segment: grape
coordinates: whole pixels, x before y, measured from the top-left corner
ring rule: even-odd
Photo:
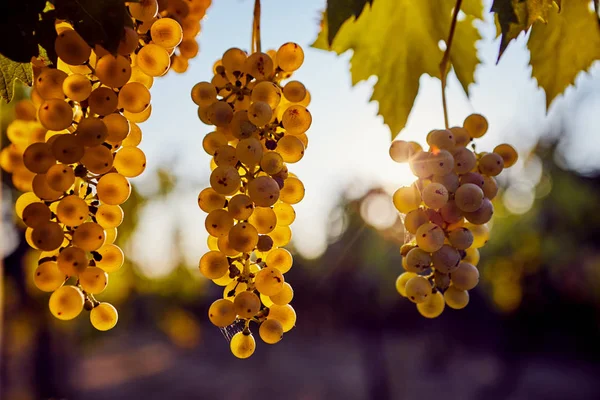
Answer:
[[[150,29],[151,36],[154,43],[166,49],[170,49],[175,47],[180,44],[183,38],[183,30],[180,24],[175,20],[171,18],[162,18],[155,21],[152,25]]]
[[[144,152],[139,148],[131,146],[123,146],[115,155],[114,162],[114,166],[121,175],[130,178],[138,176],[145,170],[146,164],[146,158]]]
[[[118,313],[114,306],[113,307],[110,303],[102,302],[91,310],[90,315],[90,321],[93,327],[100,331],[106,331],[111,329],[117,324],[118,318]]]
[[[108,129],[105,123],[100,118],[88,117],[90,118],[85,118],[79,121],[77,128],[76,135],[79,141],[83,146],[90,147],[101,145],[105,141],[108,136]]]
[[[233,355],[238,358],[243,359],[250,357],[254,353],[256,345],[254,338],[251,333],[237,332],[232,338],[230,344],[230,349]]]
[[[240,220],[247,220],[252,214],[254,210],[254,205],[251,199],[246,195],[242,194],[238,194],[230,199],[227,206],[229,214],[235,219]]]
[[[410,300],[415,303],[421,303],[425,302],[432,293],[432,288],[430,283],[425,277],[419,276],[415,276],[408,280],[405,287],[406,297]]]
[[[409,165],[414,175],[420,178],[427,178],[433,174],[433,170],[431,161],[431,157],[430,153],[422,151],[417,151],[413,156],[409,158]]]
[[[260,161],[262,157],[263,153],[263,148],[261,142],[253,137],[249,138],[240,140],[236,148],[236,158],[241,162],[247,166],[252,166],[257,165]]]
[[[236,295],[248,289],[248,285],[247,284],[242,282],[238,282],[236,278],[235,280],[233,280],[224,288],[223,293],[223,298],[228,299],[233,301]]]
[[[278,225],[288,226],[292,224],[296,217],[296,213],[293,207],[287,203],[282,202],[278,202],[273,206],[273,210],[276,216],[276,220]]]
[[[274,319],[268,319],[261,323],[259,330],[259,334],[261,338],[265,343],[270,344],[274,344],[279,342],[282,338],[284,333],[282,324],[278,321]]]
[[[422,147],[418,143],[414,142],[408,142],[400,140],[392,142],[389,150],[389,154],[393,161],[399,163],[403,163],[408,162],[411,157],[422,150]]]
[[[65,275],[59,270],[56,262],[48,261],[39,265],[34,272],[34,276],[33,280],[36,287],[41,290],[45,292],[52,292],[56,290],[63,285],[65,279]]]
[[[129,133],[130,129],[129,121],[122,114],[118,113],[111,113],[103,118],[103,121],[106,125],[108,132],[107,141],[112,143],[116,143],[120,142],[126,138]]]
[[[214,155],[218,148],[228,145],[228,141],[227,136],[220,132],[211,132],[204,137],[203,142],[203,148],[206,152],[206,153],[210,155]]]
[[[445,302],[450,308],[457,309],[461,309],[467,306],[469,299],[469,293],[465,290],[461,290],[452,285],[444,292],[444,298]]]
[[[495,153],[487,153],[479,159],[479,165],[478,163],[479,170],[482,174],[490,176],[496,176],[501,173],[504,167],[504,163],[503,158],[499,155]]]
[[[46,176],[46,180],[49,186],[54,190],[61,192],[65,192],[74,184],[75,180],[75,175],[72,167],[68,165],[62,164],[56,164],[47,171]]]
[[[195,39],[183,39],[178,48],[181,56],[187,59],[195,58],[199,50],[199,46]]]
[[[422,225],[417,229],[416,236],[416,242],[419,247],[424,251],[432,253],[439,250],[443,245],[445,238],[444,232],[439,226],[432,223],[427,223]]]
[[[111,170],[113,165],[113,157],[111,151],[106,147],[102,145],[97,146],[89,147],[85,149],[84,154],[81,160],[82,165],[91,172],[97,174],[105,174]]]
[[[475,167],[477,163],[477,159],[474,153],[468,149],[463,147],[459,147],[453,154],[454,160],[454,172],[458,174],[464,174],[470,171]]]
[[[450,273],[454,271],[458,266],[460,262],[461,257],[458,251],[454,247],[445,244],[438,250],[432,253],[432,259],[433,267],[437,270],[443,273]]]
[[[38,119],[43,126],[49,130],[60,131],[71,126],[73,119],[73,111],[70,105],[61,99],[50,99],[43,102],[40,107],[38,113]]]
[[[471,183],[478,186],[478,187],[483,188],[484,183],[484,179],[482,175],[478,173],[474,172],[469,172],[462,175],[461,176],[460,180],[461,184]]]
[[[504,168],[508,168],[514,165],[518,159],[518,154],[514,147],[508,144],[500,144],[494,148],[493,153],[498,154],[503,160],[503,164]]]
[[[208,312],[209,319],[215,326],[220,327],[225,327],[232,324],[235,320],[236,316],[236,313],[234,309],[234,305],[232,301],[225,299],[219,299],[214,302],[210,305]]]
[[[248,291],[243,291],[235,296],[234,303],[234,309],[237,315],[243,318],[251,318],[259,312],[261,304],[260,300],[258,296],[252,292]]]
[[[205,226],[209,234],[216,237],[219,237],[227,235],[234,224],[233,217],[226,211],[221,209],[217,209],[210,212],[207,216],[205,222]]]
[[[484,176],[483,179],[484,183],[482,188],[484,195],[487,199],[491,200],[495,198],[498,192],[498,187],[497,182],[495,178],[490,176]]]
[[[274,68],[273,61],[266,53],[257,52],[252,54],[245,60],[244,65],[244,72],[250,75],[258,80],[265,80],[273,74]]]
[[[35,81],[35,87],[37,92],[44,100],[53,99],[64,99],[63,83],[67,77],[66,73],[58,69],[50,68],[44,68]]]
[[[50,221],[52,214],[50,210],[47,205],[41,202],[35,202],[30,204],[25,207],[22,213],[22,219],[25,224],[30,228],[34,228],[39,225],[44,223]]]
[[[224,127],[228,125],[232,120],[233,116],[233,111],[231,107],[227,102],[223,101],[217,101],[210,105],[207,109],[207,118],[210,124],[220,127]]]
[[[438,291],[431,295],[425,302],[417,304],[417,309],[419,313],[423,316],[427,318],[435,318],[439,316],[444,311],[445,305],[444,296]]]
[[[494,210],[492,203],[488,198],[484,198],[480,207],[476,211],[472,212],[465,212],[465,218],[473,224],[480,225],[484,224],[490,221],[492,217]]]
[[[433,149],[437,149],[450,150],[454,148],[456,144],[452,131],[445,129],[443,130],[434,130],[430,132],[427,136],[427,142]]]
[[[136,57],[137,65],[144,73],[152,77],[162,76],[167,72],[170,66],[170,57],[168,52],[162,47],[156,44],[147,44],[141,48]]]
[[[229,145],[225,145],[218,147],[214,153],[214,160],[216,165],[221,166],[229,166],[233,167],[237,165],[238,161],[237,154],[237,148]]]
[[[445,150],[439,150],[431,154],[428,163],[428,168],[434,175],[438,175],[442,176],[451,173],[454,167],[454,159],[451,153]]]
[[[483,247],[489,239],[490,234],[489,229],[486,224],[482,225],[467,224],[466,227],[473,233],[474,241],[472,247],[477,249]],[[472,263],[475,265],[477,263]]]
[[[282,92],[278,85],[272,82],[266,81],[257,84],[252,90],[251,98],[252,102],[266,102],[274,110],[280,102],[282,96]]]
[[[144,72],[137,66],[133,66],[132,69],[130,80],[130,82],[136,82],[140,83],[148,89],[152,88],[155,79]]]
[[[266,176],[260,176],[249,182],[247,191],[249,196],[256,205],[260,207],[269,207],[276,203],[280,196],[280,190],[278,184],[273,178]],[[285,200],[282,195],[282,200],[285,201]]]
[[[211,83],[207,82],[199,82],[193,86],[191,93],[191,97],[194,103],[199,106],[208,106],[212,104],[216,101],[217,92],[215,87]]]
[[[415,234],[418,228],[422,225],[429,222],[429,219],[426,212],[422,209],[418,208],[420,209],[415,209],[408,212],[405,217],[404,222],[405,228],[409,233]]]
[[[248,118],[251,123],[258,127],[264,126],[269,123],[272,117],[272,111],[270,107],[266,102],[259,101],[251,104],[248,110]]]
[[[104,203],[111,205],[119,205],[124,203],[129,197],[131,193],[131,186],[128,180],[122,175],[118,173],[109,173],[100,178],[97,185],[97,193],[98,199]]]
[[[452,133],[454,137],[456,145],[456,147],[466,147],[471,140],[471,137],[469,133],[465,128],[461,127],[453,127],[449,129]]]
[[[256,228],[258,233],[263,234],[268,234],[274,230],[278,222],[276,214],[274,210],[270,208],[266,207],[256,207],[253,212],[248,219],[251,224]]]
[[[105,230],[105,238],[106,236],[105,244],[113,244],[117,237],[118,233],[117,228],[109,228]],[[101,249],[97,250],[100,251],[100,250]]]
[[[294,136],[286,135],[277,142],[277,151],[281,156],[284,162],[289,163],[294,163],[298,161],[303,158],[304,154],[305,147],[301,140]]]
[[[60,59],[67,64],[72,65],[79,65],[85,63],[91,55],[91,49],[79,34],[75,30],[69,29],[70,30],[65,30],[59,33],[55,41],[55,52]]]
[[[217,239],[217,249],[224,254],[229,257],[235,257],[241,254],[241,252],[233,248],[230,243],[228,235],[225,235],[218,238]]]
[[[45,143],[38,142],[29,145],[23,154],[23,162],[25,166],[29,171],[40,174],[46,173],[50,167],[56,163],[56,160],[52,152],[52,148]]]
[[[478,249],[471,247],[466,250],[466,254],[464,258],[463,257],[463,261],[471,264],[475,266],[477,266],[479,262],[480,258],[480,255]]]
[[[57,161],[66,164],[72,164],[80,161],[83,157],[85,153],[85,149],[84,146],[77,135],[69,134],[61,134],[56,136],[51,145],[52,152]]]
[[[39,202],[41,200],[34,193],[30,192],[26,192],[19,196],[15,202],[15,213],[19,218],[23,218],[23,213],[25,208],[30,204],[35,202]]]
[[[125,25],[123,34],[120,40],[119,46],[117,50],[120,55],[126,56],[135,51],[138,46],[139,38],[137,32],[133,29]]]
[[[97,62],[95,70],[95,74],[103,85],[113,88],[119,88],[125,85],[129,80],[131,76],[131,69],[130,62],[124,56],[120,55],[115,56],[108,54],[101,57]]]
[[[111,228],[120,226],[123,221],[124,217],[124,213],[122,209],[119,205],[113,205],[103,204],[99,206],[95,215],[96,218],[96,222],[104,228]]]
[[[88,267],[79,274],[79,282],[83,290],[88,293],[93,294],[97,294],[102,293],[105,289],[107,285],[108,281],[108,275],[103,269],[96,267]]]
[[[150,105],[151,97],[149,89],[141,83],[137,82],[129,82],[120,89],[118,96],[118,108],[122,108],[127,111],[133,113],[141,113]]]
[[[256,246],[258,242],[258,233],[256,229],[252,224],[245,222],[239,222],[230,229],[228,234],[229,236],[229,242],[232,248],[237,250],[240,252],[244,252],[248,253],[252,251]]]
[[[59,288],[50,296],[49,307],[52,314],[57,318],[61,320],[69,320],[78,316],[83,309],[84,301],[84,297],[81,291],[77,287],[68,285]]]
[[[280,306],[282,305],[272,305],[269,309],[269,313],[267,316],[267,320],[275,320],[280,322],[283,328],[283,332],[287,332],[291,330],[295,325],[296,319],[296,312],[290,304]]]
[[[466,250],[472,245],[473,241],[473,235],[469,229],[464,227],[460,227],[455,229],[448,232],[448,238],[451,245],[455,248],[461,250]]]
[[[425,187],[421,194],[423,201],[427,207],[434,209],[438,209],[444,206],[448,200],[448,191],[442,184],[436,183],[431,183]]]
[[[212,171],[210,178],[210,183],[212,188],[218,193],[225,195],[232,195],[236,193],[239,189],[241,184],[241,179],[237,169],[230,166],[219,166]]]
[[[406,297],[406,283],[412,278],[417,276],[417,274],[412,272],[405,272],[398,276],[395,285],[397,291],[401,296]]]
[[[227,257],[222,253],[218,251],[209,251],[202,256],[199,263],[199,268],[202,275],[209,279],[217,279],[221,277],[226,274],[229,268],[229,263]]]
[[[139,113],[132,113],[126,110],[123,111],[123,115],[130,121],[128,122],[140,123],[144,122],[148,120],[152,112],[152,105],[150,104],[145,110]]]
[[[273,247],[273,240],[270,236],[266,235],[259,235],[258,243],[257,243],[256,247],[259,252],[269,252]]]
[[[158,12],[158,4],[157,0],[140,0],[140,3],[128,3],[129,12],[134,19],[145,22],[152,21]]]
[[[312,117],[309,111],[304,106],[300,105],[292,105],[286,109],[282,117],[282,124],[286,131],[292,134],[300,134],[305,132],[309,129],[312,122]]]
[[[304,186],[298,178],[290,177],[285,180],[285,186],[281,189],[280,194],[280,199],[284,202],[290,204],[296,204],[300,202],[304,198],[305,190]]]
[[[246,53],[242,50],[238,48],[230,48],[224,52],[222,59],[222,63],[226,70],[231,72],[238,71],[243,71],[245,62],[247,58]]]
[[[36,248],[45,251],[52,251],[58,249],[63,242],[64,236],[62,227],[56,222],[49,221],[40,224],[33,228],[31,235],[32,242],[34,243]]]
[[[124,262],[124,255],[122,250],[117,246],[111,243],[115,240],[110,238],[109,237],[109,232],[116,232],[116,228],[112,228],[112,230],[108,230],[106,236],[106,243],[100,248],[96,251],[103,257],[100,261],[96,261],[96,266],[100,268],[109,273],[115,272],[121,268]]]
[[[302,64],[304,60],[304,53],[302,47],[295,43],[289,42],[284,44],[278,49],[277,54],[277,63],[279,67],[284,71],[291,72],[296,71]]]
[[[90,114],[97,114],[103,116],[113,113],[117,109],[118,103],[118,98],[114,91],[109,88],[105,87],[100,87],[93,90],[88,99],[89,108]]]
[[[444,290],[449,287],[450,283],[450,275],[441,272],[436,270],[435,272],[434,270],[434,281],[435,287],[436,287],[441,290]]]
[[[304,85],[301,82],[293,80],[295,81],[289,81],[283,88],[283,94],[288,101],[295,103],[302,101],[307,95],[307,91]]]
[[[471,212],[475,211],[480,208],[483,202],[484,196],[483,192],[480,187],[474,184],[470,183],[465,183],[458,188],[455,193],[455,202],[457,207],[461,210],[465,212]]]
[[[88,205],[84,200],[75,195],[69,195],[62,198],[58,204],[57,211],[57,217],[59,221],[67,226],[74,227],[81,225],[88,217]]]
[[[85,222],[76,229],[73,235],[73,245],[77,246],[87,251],[94,251],[100,248],[105,242],[105,232],[102,226],[94,222]]]
[[[268,235],[273,239],[273,243],[275,247],[283,247],[287,245],[291,240],[292,236],[291,227],[279,225]]]
[[[272,175],[276,174],[282,170],[284,165],[284,161],[282,157],[278,152],[272,151],[267,151],[269,152],[264,152],[260,162],[260,166],[263,171],[268,174]]]
[[[63,193],[58,191],[53,190],[48,184],[46,178],[46,174],[37,174],[32,181],[32,189],[36,196],[43,200],[52,201],[59,199]]]
[[[456,270],[452,272],[451,276],[452,284],[456,289],[463,290],[470,290],[477,286],[479,279],[479,272],[476,267],[468,263],[463,261],[461,262]]]
[[[292,300],[294,295],[294,291],[289,283],[285,282],[283,287],[281,291],[275,295],[271,296],[270,295],[270,299],[274,304],[279,305],[284,305],[289,304]]]
[[[268,296],[272,296],[277,294],[283,289],[284,279],[281,271],[274,267],[265,267],[256,274],[255,281],[255,286],[258,291],[262,294]]]
[[[485,117],[479,114],[470,114],[465,120],[463,124],[464,128],[470,133],[471,138],[479,138],[483,136],[487,132],[488,128],[488,123]]]
[[[419,192],[415,186],[408,187],[401,187],[394,193],[393,198],[393,203],[396,208],[400,213],[405,214],[409,212],[418,208],[421,202],[421,196]]]
[[[423,272],[429,268],[432,261],[431,255],[418,247],[414,247],[416,248],[411,249],[406,256],[406,270],[409,272],[419,273]]]
[[[198,205],[204,212],[209,213],[214,210],[223,208],[225,206],[226,202],[225,196],[221,195],[211,188],[204,188],[200,193],[198,197]]]

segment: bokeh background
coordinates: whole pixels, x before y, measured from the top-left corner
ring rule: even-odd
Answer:
[[[471,111],[487,116],[491,130],[476,145],[484,152],[505,141],[518,147],[521,161],[499,178],[504,190],[497,200],[491,240],[482,252],[481,282],[464,311],[447,310],[437,320],[422,319],[413,305],[396,293],[393,282],[402,269],[399,248],[404,239],[399,217],[391,204],[390,193],[413,180],[407,166],[393,163],[387,155],[391,134],[377,115],[377,104],[368,103],[375,78],[352,88],[348,66],[351,54],[337,55],[309,48],[317,33],[325,0],[263,0],[262,47],[273,48],[292,40],[305,47],[305,64],[295,76],[311,90],[313,123],[305,159],[289,168],[306,183],[306,198],[298,205],[292,246],[296,264],[286,277],[294,287],[298,325],[274,347],[260,342],[250,360],[235,360],[221,332],[207,321],[206,310],[222,289],[201,278],[196,261],[207,249],[203,212],[196,206],[197,193],[208,184],[209,156],[201,149],[202,136],[211,131],[198,120],[188,93],[195,82],[210,79],[212,65],[228,47],[249,48],[253,1],[245,0],[214,0],[202,25],[199,54],[186,73],[156,80],[152,89],[153,116],[142,125],[148,168],[142,177],[134,179],[135,193],[126,205],[126,219],[117,242],[129,258],[124,268],[111,275],[107,291],[98,297],[116,304],[120,314],[118,326],[105,334],[94,330],[84,314],[72,322],[53,320],[47,308],[48,295],[35,289],[30,278],[38,257],[29,250],[11,205],[19,194],[10,187],[10,176],[2,175],[0,253],[4,259],[0,398],[12,400],[47,399],[330,399],[600,399],[600,259],[600,142],[599,138],[600,66],[596,64],[546,112],[544,95],[531,78],[524,37],[512,43],[497,66],[496,59],[499,44],[490,14],[481,28],[484,38],[478,45],[481,64],[468,99],[452,74],[448,84],[450,123],[458,126]],[[428,131],[443,126],[439,80],[423,76],[417,101],[401,139],[423,141]],[[13,116],[12,105],[1,105],[2,135]],[[21,88],[17,96],[27,96],[27,89]]]

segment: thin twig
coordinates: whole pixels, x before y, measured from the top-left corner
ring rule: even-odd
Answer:
[[[442,99],[444,115],[444,120],[446,129],[449,129],[449,124],[447,106],[445,90],[446,88],[448,68],[450,64],[450,52],[453,39],[457,22],[458,15],[463,0],[457,0],[453,13],[448,39],[446,42],[446,49],[443,56],[442,60],[440,64],[441,83],[442,93]]]
[[[261,5],[260,0],[255,0],[254,9],[254,13],[252,35],[252,52],[261,52],[261,42],[260,27]]]

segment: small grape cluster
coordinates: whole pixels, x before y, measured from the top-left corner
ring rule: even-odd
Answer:
[[[403,296],[415,303],[420,314],[428,318],[434,318],[440,315],[446,306],[455,309],[463,309],[469,303],[469,292],[479,283],[479,273],[476,267],[479,261],[479,248],[483,247],[489,238],[489,229],[486,224],[492,217],[494,209],[492,201],[499,191],[495,177],[517,161],[518,155],[514,148],[507,144],[501,144],[491,152],[476,152],[473,144],[473,152],[467,147],[474,138],[480,138],[487,132],[488,126],[487,120],[479,114],[472,114],[465,119],[462,127],[431,131],[426,138],[430,150],[425,152],[417,142],[394,141],[390,148],[390,155],[393,160],[400,163],[408,162],[413,173],[418,178],[410,187],[401,187],[393,194],[393,204],[403,216],[405,231],[414,237],[401,248],[403,266],[406,271],[397,278],[396,289]]]
[[[56,21],[57,36],[55,46],[58,61],[55,69],[39,63],[34,64],[35,78],[30,100],[21,101],[15,107],[17,119],[12,122],[7,130],[11,145],[2,150],[0,158],[2,168],[12,173],[15,187],[26,192],[16,201],[16,212],[27,227],[25,237],[31,247],[42,251],[34,277],[34,284],[43,291],[52,292],[49,303],[51,313],[60,320],[70,320],[79,315],[84,308],[89,310],[92,325],[100,331],[114,328],[119,316],[111,304],[97,301],[94,296],[104,291],[108,281],[108,274],[121,268],[124,262],[124,253],[114,242],[124,215],[121,205],[130,197],[131,187],[128,179],[140,175],[146,168],[146,155],[138,147],[143,134],[137,124],[146,121],[151,114],[150,91],[154,77],[164,75],[169,69],[175,48],[194,38],[199,30],[199,21],[210,2],[202,0],[161,2],[164,15],[173,15],[188,25],[188,38],[184,39],[185,31],[175,19],[160,15],[157,0],[145,0],[139,3],[130,3],[128,7],[133,27],[125,27],[116,55],[111,54],[99,45],[91,48],[68,22]]]
[[[296,314],[290,303],[293,297],[293,289],[282,276],[292,267],[292,255],[283,247],[290,242],[292,234],[290,225],[295,219],[294,205],[303,199],[305,190],[302,181],[289,171],[287,165],[301,160],[308,143],[306,133],[313,120],[306,107],[310,101],[309,93],[301,82],[293,80],[283,84],[303,63],[304,53],[301,47],[294,43],[285,43],[277,51],[255,52],[249,55],[239,48],[228,49],[214,66],[214,76],[211,82],[200,82],[193,87],[191,95],[197,105],[200,120],[206,124],[216,126],[215,131],[207,134],[203,141],[204,150],[212,156],[210,182],[210,187],[201,191],[198,197],[199,207],[208,214],[204,225],[209,234],[208,244],[210,251],[203,255],[199,264],[200,272],[207,278],[224,287],[223,298],[216,301],[209,307],[209,320],[221,329],[236,324],[242,328],[231,338],[230,347],[235,357],[246,358],[254,353],[255,341],[249,329],[250,321],[259,324],[259,334],[264,343],[273,344],[281,340],[283,333],[292,329],[296,320]]]

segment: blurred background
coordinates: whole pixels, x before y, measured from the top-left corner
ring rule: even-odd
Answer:
[[[135,192],[124,207],[126,216],[117,240],[128,258],[124,268],[110,276],[109,288],[97,298],[114,303],[119,310],[119,325],[105,333],[94,330],[84,314],[72,322],[57,321],[48,313],[48,295],[34,288],[31,278],[38,257],[25,244],[24,229],[12,210],[17,193],[8,175],[2,174],[0,253],[4,260],[0,395],[2,399],[272,399],[437,399],[600,399],[600,249],[600,168],[597,109],[600,105],[600,66],[596,64],[546,112],[544,95],[531,77],[524,37],[510,45],[498,66],[495,62],[499,44],[490,14],[480,27],[484,38],[478,45],[482,61],[467,99],[454,75],[449,78],[448,94],[451,125],[459,125],[472,111],[485,115],[491,124],[488,134],[477,142],[478,150],[488,151],[501,142],[512,143],[520,152],[520,162],[500,177],[503,190],[497,200],[491,240],[481,251],[480,281],[466,310],[447,310],[435,321],[422,318],[411,303],[397,294],[393,282],[402,269],[399,248],[404,239],[401,223],[389,197],[397,187],[413,182],[408,166],[395,164],[387,157],[391,134],[377,115],[377,104],[368,103],[374,80],[352,87],[348,69],[349,53],[339,56],[308,47],[317,36],[324,0],[288,1],[263,0],[262,47],[269,49],[291,40],[305,47],[305,64],[295,76],[311,90],[313,123],[305,159],[289,168],[303,180],[307,197],[298,205],[291,247],[296,262],[286,277],[295,288],[294,307],[298,316],[297,326],[274,347],[260,342],[253,357],[241,361],[232,356],[222,333],[207,320],[207,308],[223,289],[200,277],[197,260],[207,249],[203,212],[196,206],[197,193],[208,184],[209,157],[202,149],[202,136],[211,130],[198,120],[189,92],[196,82],[210,79],[212,65],[228,47],[249,48],[253,1],[214,1],[202,26],[199,54],[185,74],[157,79],[152,89],[153,115],[142,127],[148,168],[142,177],[133,179]],[[399,138],[424,142],[427,131],[444,126],[439,81],[425,76],[409,122]],[[1,105],[2,144],[6,144],[5,128],[14,116],[12,105]],[[28,96],[28,88],[19,89],[17,99]]]

